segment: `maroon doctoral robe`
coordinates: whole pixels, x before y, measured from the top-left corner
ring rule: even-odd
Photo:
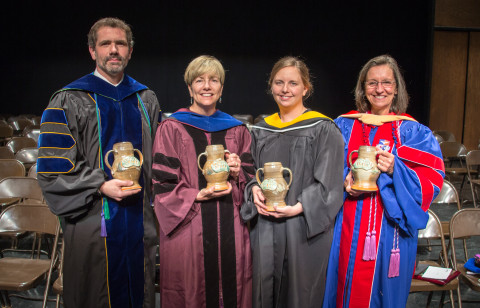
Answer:
[[[181,109],[170,118],[161,123],[157,131],[153,151],[154,156],[153,165],[154,207],[159,222],[160,254],[160,289],[161,307],[251,307],[252,267],[249,236],[247,227],[240,218],[239,209],[243,201],[243,190],[253,173],[252,158],[250,152],[251,138],[247,128],[228,115],[218,111],[213,116],[207,117],[192,113],[185,109]],[[206,182],[197,164],[197,157],[210,144],[221,144],[232,153],[238,154],[242,161],[242,169],[238,181],[229,179],[233,189],[231,194],[224,197],[203,202],[194,202],[199,190],[206,187]],[[200,160],[202,166],[206,160]]]

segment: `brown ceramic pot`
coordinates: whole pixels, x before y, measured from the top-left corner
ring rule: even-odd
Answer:
[[[259,168],[256,173],[256,177],[257,181],[261,188],[266,200],[267,211],[275,211],[274,206],[281,207],[287,206],[284,200],[287,193],[290,185],[293,179],[291,170],[282,166],[281,162],[266,162],[263,168]],[[283,176],[283,171],[288,171],[290,175],[290,180],[288,184],[286,182]],[[259,174],[260,170],[264,172],[264,180],[260,182]]]
[[[377,191],[378,189],[376,182],[380,174],[380,171],[377,167],[377,163],[376,158],[377,152],[375,147],[371,146],[360,146],[358,150],[352,151],[349,155],[349,161],[351,168],[352,173],[354,180],[354,184],[352,185],[352,189],[360,191],[364,191],[368,192]],[[358,157],[356,161],[352,164],[352,153],[358,153]]]
[[[197,163],[199,168],[202,172],[207,182],[207,189],[213,186],[215,187],[214,191],[222,191],[228,189],[227,180],[230,172],[230,168],[224,158],[226,152],[231,153],[227,150],[224,150],[223,145],[209,145],[206,147],[206,151],[200,154],[197,159]],[[202,169],[200,165],[200,158],[205,155],[207,160]]]
[[[125,180],[130,180],[134,182],[133,186],[123,187],[122,186],[122,190],[137,189],[142,189],[138,182],[141,172],[141,166],[143,163],[143,155],[138,149],[134,149],[132,143],[127,142],[114,143],[112,150],[108,151],[105,156],[105,164],[111,171],[112,177],[116,179]],[[114,154],[114,161],[111,166],[108,159],[111,152],[115,153]],[[134,156],[134,152],[137,152],[139,159]]]

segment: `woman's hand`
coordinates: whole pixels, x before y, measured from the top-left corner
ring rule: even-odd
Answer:
[[[351,170],[347,175],[344,182],[344,186],[347,193],[351,196],[356,197],[360,196],[363,192],[352,189],[351,187],[353,184],[353,178]]]
[[[256,185],[255,184],[252,188],[252,193],[255,205],[259,214],[266,216],[270,216],[270,212],[267,211],[267,206],[266,208],[265,201],[266,199],[260,187]]]
[[[302,213],[303,213],[303,207],[301,203],[297,202],[295,205],[291,206],[278,207],[274,206],[275,212],[269,212],[271,216],[275,217],[276,218],[283,218],[296,216]]]
[[[378,164],[377,166],[380,171],[387,173],[391,175],[393,173],[394,169],[394,155],[387,151],[380,150],[377,146],[378,160]]]
[[[221,197],[230,194],[232,190],[232,185],[228,182],[227,181],[228,189],[221,191],[214,192],[215,187],[213,186],[207,189],[205,188],[200,190],[196,197],[195,201],[199,202],[202,201],[206,201],[212,199]]]
[[[226,161],[230,168],[230,176],[235,180],[237,180],[241,169],[241,161],[239,157],[236,153],[230,153],[226,152],[225,154],[227,159],[226,160]]]

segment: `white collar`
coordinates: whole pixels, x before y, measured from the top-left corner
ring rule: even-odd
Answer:
[[[96,76],[107,82],[112,85],[116,87],[123,81],[124,76],[123,74],[122,78],[118,84],[114,84],[108,80],[102,75],[99,73],[97,69],[95,69],[94,74]]]

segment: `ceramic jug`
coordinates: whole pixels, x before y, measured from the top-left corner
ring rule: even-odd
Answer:
[[[256,173],[256,179],[261,188],[266,200],[267,211],[275,211],[274,206],[281,207],[287,206],[284,200],[293,179],[291,170],[282,166],[281,162],[266,162],[263,168],[259,168]],[[288,171],[290,175],[290,179],[288,185],[283,176],[283,171]],[[264,180],[260,182],[259,173],[262,170],[264,174]]]
[[[381,171],[377,168],[377,163],[376,158],[377,152],[375,147],[371,146],[360,146],[359,150],[355,150],[350,153],[348,158],[351,168],[352,173],[354,180],[354,184],[352,185],[352,189],[362,191],[373,192],[378,190],[376,183]],[[358,153],[358,157],[356,161],[352,164],[352,153]]]
[[[105,164],[111,171],[112,177],[116,179],[125,180],[130,180],[134,182],[133,186],[123,187],[122,186],[122,190],[137,189],[142,189],[138,182],[141,172],[141,166],[143,163],[143,155],[138,149],[134,149],[132,143],[127,142],[114,143],[112,150],[108,151],[105,156]],[[111,166],[108,159],[111,152],[115,153],[114,154],[114,161]],[[137,152],[139,159],[134,156],[134,152]]]
[[[203,153],[199,154],[197,159],[197,163],[199,168],[202,172],[207,182],[207,189],[213,186],[215,187],[214,191],[222,191],[228,189],[227,180],[230,172],[230,168],[224,158],[226,152],[231,153],[227,150],[224,150],[223,145],[208,145]],[[200,165],[200,158],[205,155],[207,160],[202,168]]]

